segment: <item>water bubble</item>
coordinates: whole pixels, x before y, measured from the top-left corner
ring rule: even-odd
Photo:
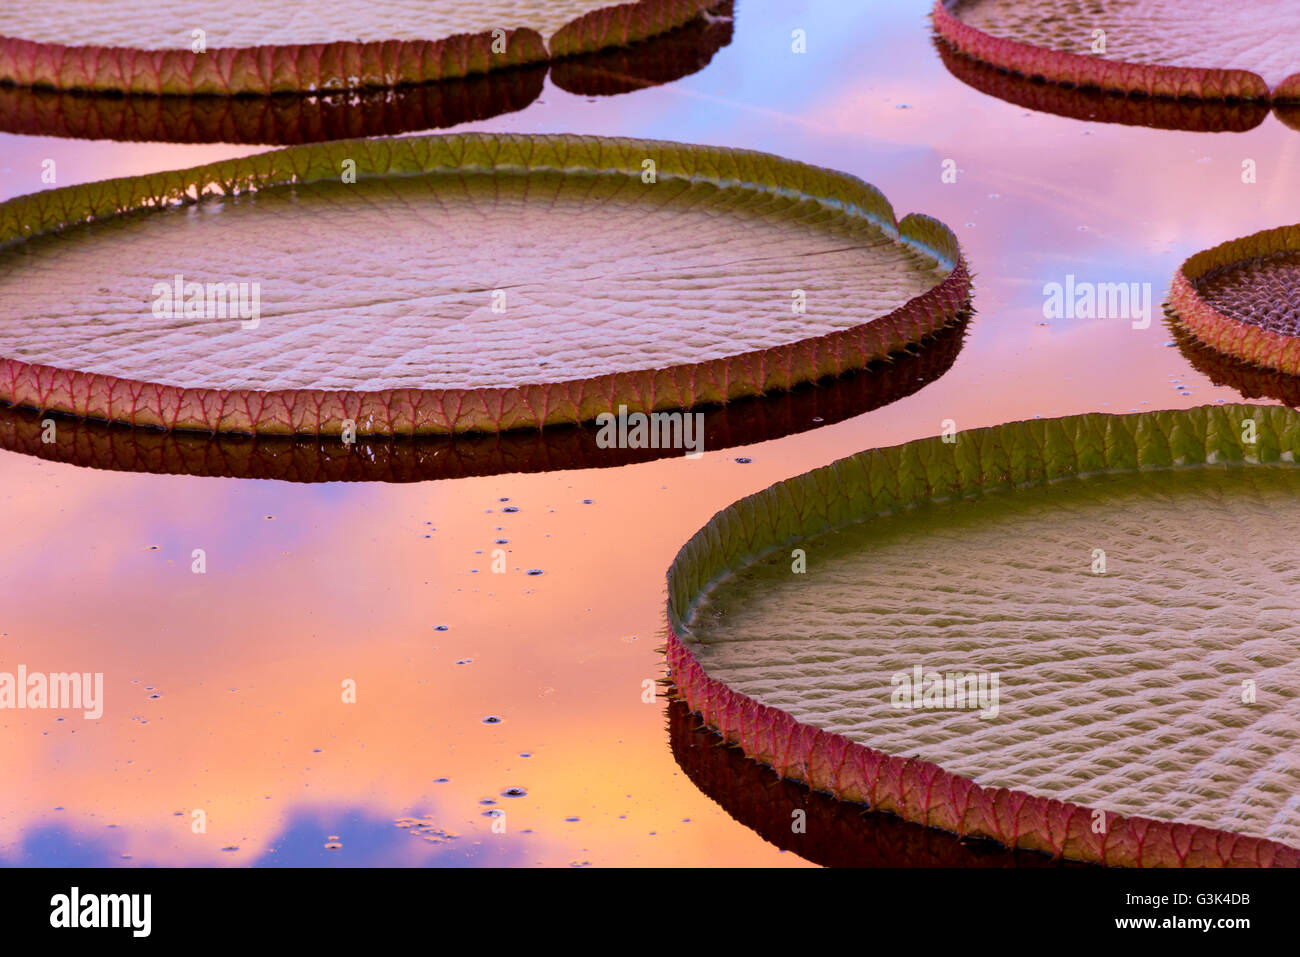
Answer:
[[[742,464],[752,464],[752,458],[741,456],[743,457],[737,457],[733,460],[737,463]]]
[[[535,568],[527,570],[526,574],[530,576],[538,576],[544,573],[542,569]]]
[[[521,787],[511,787],[501,792],[501,797],[521,797],[526,795],[526,790]]]
[[[445,632],[449,630],[449,626],[443,624],[434,626],[436,631]]]
[[[502,719],[497,716],[490,715],[482,719],[482,723],[489,724],[493,724],[500,723]]]

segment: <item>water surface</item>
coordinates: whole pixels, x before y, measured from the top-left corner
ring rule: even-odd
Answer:
[[[670,750],[663,700],[643,701],[645,683],[663,677],[664,573],[679,546],[720,508],[771,483],[862,449],[1001,421],[1084,412],[1184,407],[1239,398],[1234,388],[1215,385],[1174,346],[1157,307],[1178,264],[1197,249],[1300,218],[1300,135],[1270,115],[1240,134],[1154,130],[1037,112],[973,90],[947,71],[928,36],[929,0],[793,3],[739,0],[734,39],[701,71],[668,85],[597,99],[571,95],[551,85],[526,109],[454,129],[640,136],[758,149],[856,174],[882,189],[900,214],[923,210],[954,227],[974,272],[976,314],[965,346],[946,375],[891,405],[759,444],[605,469],[495,475],[409,483],[326,484],[102,471],[0,451],[0,669],[103,671],[107,706],[99,722],[50,711],[0,711],[0,764],[14,783],[0,800],[0,860],[13,864],[73,864],[808,865],[735,820],[684,775]],[[0,135],[0,198],[41,190],[43,160],[55,160],[59,185],[191,165],[257,151],[257,146],[121,143]],[[1044,285],[1078,281],[1151,283],[1157,308],[1145,329],[1126,319],[1044,320]],[[508,573],[491,573],[492,549],[506,549]],[[206,550],[207,574],[191,573],[193,549]],[[805,30],[807,53],[791,53],[792,31]],[[339,700],[344,680],[356,681],[356,704]],[[191,830],[194,809],[206,811],[206,832]],[[1244,161],[1255,161],[1257,182],[1242,182]],[[490,827],[498,810],[507,812],[504,835]],[[954,184],[941,181],[946,159],[958,172]]]

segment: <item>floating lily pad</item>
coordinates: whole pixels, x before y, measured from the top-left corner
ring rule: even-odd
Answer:
[[[212,434],[148,429],[63,417],[0,405],[0,449],[74,465],[106,470],[305,482],[378,481],[395,483],[489,475],[622,466],[685,454],[682,449],[601,447],[598,428],[588,425],[482,434],[404,438],[362,436],[352,445],[333,437]],[[915,348],[827,381],[708,407],[701,411],[705,452],[750,445],[830,425],[892,403],[916,392],[948,372],[962,346],[968,321],[962,317]]]
[[[669,670],[684,700],[730,741],[786,777],[925,825],[1077,860],[1117,865],[1300,865],[1300,812],[1294,802],[1295,755],[1300,748],[1300,640],[1296,632],[1300,479],[1293,452],[1300,442],[1300,414],[1279,407],[1224,406],[1124,416],[1092,415],[1018,423],[860,453],[757,493],[722,511],[681,550],[669,572]],[[932,676],[975,675],[983,692],[964,702],[945,684],[936,702]]]
[[[1247,16],[1238,5],[1202,0],[1169,4],[1163,0],[1106,0],[1082,5],[1075,0],[936,0],[932,18],[937,33],[960,52],[1003,69],[1056,83],[1157,96],[1214,99],[1269,99],[1271,89],[1280,100],[1300,93],[1300,56],[1293,39],[1300,30],[1300,8],[1286,0],[1273,0],[1252,4]]]
[[[670,32],[644,41],[591,54],[567,57],[555,62],[551,69],[551,80],[562,89],[581,96],[607,96],[621,94],[676,81],[705,68],[716,53],[731,42],[734,29],[734,2],[725,0],[684,25]]]
[[[1206,345],[1185,329],[1171,310],[1167,310],[1166,324],[1179,351],[1192,367],[1208,378],[1215,386],[1225,386],[1236,390],[1245,399],[1274,399],[1294,408],[1300,408],[1300,377],[1265,368],[1234,358]]]
[[[1300,130],[1300,104],[1292,102],[1290,103],[1276,103],[1274,107],[1275,114],[1282,123],[1293,130]]]
[[[130,0],[108,4],[84,0],[12,0],[0,10],[0,83],[71,89],[162,94],[230,94],[320,91],[394,86],[459,77],[632,43],[670,30],[693,19],[718,0],[637,0],[616,4],[603,0],[373,0],[363,6],[322,2],[288,4],[273,0]]]
[[[880,192],[853,177],[758,153],[635,140],[471,134],[341,142],[292,148],[186,170],[59,189],[0,203],[0,401],[85,417],[170,429],[287,434],[421,434],[500,430],[592,421],[606,413],[672,410],[757,395],[844,373],[903,349],[952,322],[968,297],[969,280],[953,233],[935,220],[913,214],[899,222]],[[356,183],[340,180],[354,163]]]
[[[951,74],[967,85],[985,94],[1027,109],[1090,122],[1101,122],[1161,129],[1201,132],[1243,132],[1259,127],[1271,110],[1270,103],[1254,100],[1218,100],[1128,95],[1113,91],[1042,82],[975,59],[957,50],[937,36],[934,42],[943,62]]]
[[[722,746],[718,734],[703,725],[682,701],[674,699],[668,705],[669,737],[674,760],[691,782],[732,818],[781,850],[792,852],[809,861],[826,867],[957,868],[1054,868],[1087,866],[1031,851],[1010,851],[995,842],[966,839],[904,820],[890,813],[866,811],[860,805],[838,800],[780,776],[771,769],[748,758],[739,748]],[[797,830],[791,824],[802,819],[808,826]]]
[[[638,90],[673,81],[705,67],[717,51],[732,40],[731,2],[725,2],[676,29],[630,45],[566,57],[551,64],[526,65],[472,76],[383,89],[311,94],[292,93],[239,97],[106,94],[0,85],[0,130],[21,134],[124,141],[252,143],[286,145],[446,128],[525,109],[540,96],[548,70],[555,85],[581,96],[610,95]]]
[[[1300,225],[1268,230],[1225,243],[1188,258],[1173,279],[1169,302],[1182,326],[1208,346],[1238,360],[1292,375],[1300,373]]]

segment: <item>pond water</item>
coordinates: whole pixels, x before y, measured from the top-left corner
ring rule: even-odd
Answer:
[[[0,711],[0,765],[11,783],[0,800],[0,863],[33,865],[809,865],[816,862],[768,841],[749,813],[733,815],[703,791],[695,760],[677,762],[691,730],[644,689],[663,677],[664,573],[680,545],[724,505],[774,482],[863,449],[938,434],[949,419],[961,430],[1029,417],[1183,407],[1241,399],[1239,390],[1208,377],[1234,374],[1179,346],[1159,310],[1175,268],[1194,251],[1262,229],[1300,221],[1300,135],[1271,114],[1227,124],[1241,133],[1150,129],[1046,112],[977,91],[948,70],[929,36],[929,0],[873,0],[856,3],[736,0],[734,35],[701,70],[665,84],[600,97],[566,92],[552,78],[524,108],[450,129],[636,136],[757,149],[855,174],[882,189],[899,214],[924,211],[954,228],[974,275],[974,316],[956,359],[889,404],[833,417],[801,405],[775,437],[736,429],[730,448],[596,468],[515,472],[507,466],[415,474],[424,481],[327,483],[105,470],[0,450],[0,670],[103,672],[105,709],[99,721],[52,711]],[[0,199],[41,190],[44,161],[54,160],[58,185],[189,166],[264,149],[256,144],[166,144],[0,134]],[[1151,318],[1044,318],[1045,286],[1070,282],[1151,284]],[[507,550],[508,573],[489,573],[494,548]],[[927,859],[977,864],[946,846]],[[1271,392],[1259,376],[1237,380],[1252,395]],[[807,53],[791,52],[792,31],[805,31]],[[206,554],[206,575],[191,573],[194,549]],[[341,702],[340,686],[355,681],[356,703]],[[931,838],[880,838],[895,848]]]

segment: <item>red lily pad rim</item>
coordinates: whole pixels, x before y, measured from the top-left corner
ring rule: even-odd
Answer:
[[[491,389],[395,389],[376,391],[207,389],[143,382],[0,357],[0,401],[27,408],[132,425],[205,432],[341,435],[351,426],[359,434],[406,435],[487,432],[587,422],[624,404],[630,413],[680,409],[783,389],[852,371],[911,346],[955,320],[969,299],[969,278],[955,235],[939,221],[913,213],[899,222],[881,192],[855,177],[758,152],[657,141],[570,136],[505,135],[469,133],[340,141],[298,146],[182,170],[66,187],[0,202],[0,244],[132,212],[196,203],[205,197],[229,195],[293,184],[337,179],[344,159],[355,160],[358,178],[446,173],[521,174],[539,170],[641,178],[645,159],[654,159],[658,180],[676,178],[815,201],[841,216],[864,219],[951,270],[943,280],[890,314],[847,329],[759,351],[666,368],[613,373],[592,378]]]
[[[1193,255],[1178,270],[1171,285],[1170,305],[1182,327],[1210,348],[1244,362],[1293,375],[1300,375],[1300,337],[1283,334],[1230,317],[1217,310],[1202,298],[1196,287],[1197,281],[1212,270],[1254,258],[1300,251],[1300,224],[1270,229],[1224,243]]]
[[[416,437],[362,436],[351,446],[335,438],[217,434],[160,430],[73,419],[58,419],[0,403],[0,449],[78,467],[163,474],[305,482],[375,481],[402,482],[627,466],[682,454],[684,450],[601,448],[596,429],[584,426],[461,435]],[[703,409],[704,448],[715,451],[778,439],[849,419],[892,403],[924,389],[947,373],[963,347],[970,317],[964,315],[911,350],[827,382]]]
[[[1090,122],[1112,123],[1150,128],[1202,132],[1246,132],[1259,126],[1272,111],[1286,124],[1293,108],[1260,100],[1218,100],[1144,96],[1036,80],[977,59],[959,51],[936,34],[931,39],[947,70],[964,84],[984,94],[1027,109]]]
[[[933,437],[886,449],[867,450],[769,487],[722,510],[681,548],[668,571],[667,665],[678,695],[725,739],[779,774],[835,796],[957,834],[992,839],[1008,847],[1035,850],[1070,859],[1113,866],[1300,866],[1300,850],[1282,843],[1205,827],[1117,814],[1007,788],[986,787],[931,762],[891,755],[806,723],[736,691],[708,675],[681,637],[683,624],[705,590],[729,572],[836,527],[901,510],[911,505],[1079,477],[1090,473],[1168,469],[1209,463],[1250,465],[1286,463],[1300,443],[1300,413],[1281,407],[1229,405],[1125,415],[1091,414],[1057,419],[1024,421],[962,433],[957,444]],[[1257,422],[1257,445],[1244,445],[1239,422],[1246,417]],[[1104,820],[1103,834],[1093,827]]]
[[[1183,67],[1132,63],[1054,50],[1015,40],[993,36],[961,20],[947,8],[949,0],[935,0],[931,21],[938,35],[958,51],[989,64],[1032,78],[1039,77],[1050,82],[1126,93],[1175,98],[1265,100],[1284,101],[1300,99],[1300,74],[1287,77],[1272,94],[1262,76],[1247,70]]]

